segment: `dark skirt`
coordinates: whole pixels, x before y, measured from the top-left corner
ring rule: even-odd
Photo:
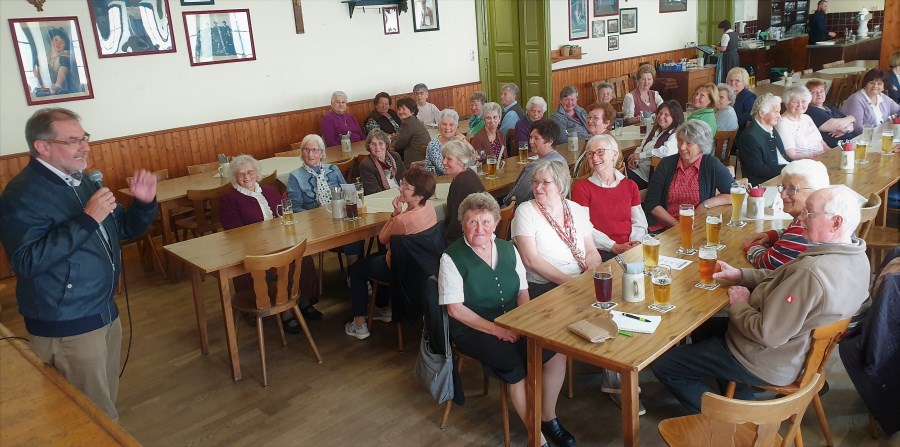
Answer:
[[[480,361],[485,374],[509,384],[516,384],[527,376],[527,343],[524,337],[520,338],[515,344],[501,340],[494,336],[475,330],[457,332],[452,339],[458,350],[468,356]],[[542,353],[542,363],[549,361],[556,353],[545,349]]]

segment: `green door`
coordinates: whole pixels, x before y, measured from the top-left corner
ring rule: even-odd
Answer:
[[[718,24],[723,20],[727,20],[731,22],[734,15],[734,5],[733,1],[714,0],[699,0],[698,5],[698,44],[718,45],[721,39],[721,33],[718,29]]]

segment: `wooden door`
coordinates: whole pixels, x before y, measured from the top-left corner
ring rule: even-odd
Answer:
[[[723,20],[729,20],[733,17],[734,3],[730,1],[712,0],[699,0],[697,12],[698,16],[698,44],[718,45],[721,40],[722,33],[718,30],[718,24]]]

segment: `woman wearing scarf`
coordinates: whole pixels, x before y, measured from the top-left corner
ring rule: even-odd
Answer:
[[[400,181],[406,170],[405,166],[399,154],[394,151],[388,151],[390,144],[390,137],[380,129],[374,129],[367,134],[366,145],[370,154],[360,162],[359,168],[360,180],[363,184],[364,195],[368,195],[398,187]]]
[[[647,189],[650,177],[651,157],[663,158],[678,153],[677,140],[674,132],[684,121],[684,115],[678,102],[674,100],[669,100],[660,105],[657,111],[656,122],[651,130],[634,153],[630,155],[627,162],[628,167],[627,176],[637,184],[639,189]]]

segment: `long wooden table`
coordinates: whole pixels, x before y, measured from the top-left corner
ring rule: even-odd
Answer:
[[[683,270],[673,272],[671,295],[675,309],[663,315],[661,323],[654,334],[636,334],[632,337],[619,336],[602,344],[592,344],[571,333],[566,326],[581,319],[599,315],[601,311],[590,306],[595,300],[592,275],[589,271],[495,320],[496,324],[527,337],[529,363],[526,387],[528,398],[527,426],[529,433],[529,446],[539,446],[540,421],[541,395],[542,371],[540,351],[546,348],[621,374],[623,445],[640,446],[638,408],[638,373],[646,368],[657,358],[724,307],[728,303],[725,285],[713,291],[694,288],[699,279],[699,268],[695,254],[689,257],[693,262]],[[827,166],[832,184],[844,184],[866,197],[872,194],[886,194],[888,189],[900,179],[900,155],[886,156],[874,152],[867,155],[868,164],[858,165],[850,173],[838,169],[840,153],[833,149],[819,158]],[[784,228],[784,221],[750,221],[744,228],[736,228],[723,225],[721,239],[727,246],[718,253],[718,258],[736,266],[749,266],[742,249],[742,240],[749,235],[773,228]],[[614,301],[618,303],[617,310],[635,313],[656,314],[646,307],[652,303],[649,280],[645,280],[647,299],[640,303],[628,303],[621,299],[621,274],[615,274],[613,286]],[[679,245],[678,227],[660,234],[660,255],[679,257],[675,252]],[[694,248],[705,242],[704,211],[698,210],[692,239]],[[625,253],[626,261],[639,259],[643,256],[639,246]],[[730,216],[731,205],[712,208],[724,216]],[[782,182],[779,176],[765,183],[776,186]],[[621,270],[612,260],[614,272]]]
[[[838,69],[847,68],[858,69],[857,74],[861,74],[873,68],[877,68],[879,60],[856,60],[829,67]],[[782,82],[771,83],[766,85],[758,85],[750,90],[759,95],[766,93],[771,93],[776,96],[780,96],[785,92],[785,87]],[[804,86],[808,79],[815,78],[825,80],[829,82],[834,79],[844,77],[851,73],[841,73],[835,74],[821,73],[820,70],[815,72],[801,75],[799,84]]]

